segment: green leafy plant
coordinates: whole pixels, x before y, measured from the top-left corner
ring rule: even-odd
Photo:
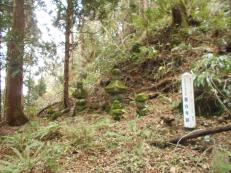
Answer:
[[[230,106],[231,100],[231,66],[231,56],[229,55],[216,56],[210,53],[205,55],[204,55],[200,61],[196,63],[196,65],[193,69],[193,71],[195,75],[195,84],[197,95],[197,101],[199,100],[207,99],[207,101],[212,100],[218,109],[217,113],[218,112],[222,112],[224,110],[230,113],[231,109],[231,104]]]
[[[4,173],[20,173],[24,171],[32,171],[32,169],[40,168],[48,170],[54,172],[56,172],[60,167],[57,161],[61,155],[65,152],[67,146],[63,145],[54,144],[47,142],[49,143],[45,143],[38,141],[34,140],[31,143],[26,145],[25,149],[21,151],[16,148],[11,147],[12,153],[9,155],[5,155],[4,159],[0,160],[0,170]]]

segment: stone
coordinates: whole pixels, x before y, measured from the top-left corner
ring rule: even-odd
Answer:
[[[110,113],[113,117],[113,119],[118,121],[119,120],[120,120],[123,113],[124,113],[121,102],[118,100],[114,100],[112,104],[110,109]]]
[[[118,80],[113,80],[115,81],[111,81],[105,88],[106,92],[107,92],[112,95],[117,95],[123,93],[125,93],[127,90],[127,86],[125,86],[125,85],[122,81]]]
[[[147,114],[149,111],[148,107],[145,102],[148,100],[149,96],[145,93],[140,93],[138,94],[137,94],[135,98],[137,110],[136,111],[137,117],[139,117],[147,115]]]
[[[146,93],[138,93],[140,94],[136,95],[135,100],[137,102],[143,103],[147,101],[149,97]]]

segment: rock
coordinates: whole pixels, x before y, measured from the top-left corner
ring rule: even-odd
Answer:
[[[113,69],[111,73],[112,73],[113,76],[120,76],[121,74],[121,73],[120,69],[116,68],[114,69]]]
[[[176,118],[172,115],[162,115],[160,118],[162,119],[164,123],[170,126],[172,125],[172,123],[175,119]]]
[[[148,111],[149,111],[148,106],[144,103],[148,100],[149,96],[145,93],[141,93],[137,95],[136,96],[135,98],[137,110],[136,111],[137,117],[139,117],[147,115]]]
[[[141,94],[136,95],[135,100],[137,102],[139,102],[143,103],[147,101],[149,97],[146,93],[139,93]]]
[[[112,95],[115,95],[123,93],[127,91],[127,86],[125,86],[125,85],[122,81],[118,80],[114,80],[116,81],[111,81],[105,88],[106,92],[107,92]]]
[[[111,81],[111,79],[109,78],[103,78],[105,79],[101,79],[100,82],[100,86],[102,87],[106,87]]]
[[[120,120],[122,115],[124,112],[122,108],[122,105],[120,101],[118,100],[114,100],[112,104],[110,109],[110,113],[113,117],[113,119],[118,121],[119,120]]]

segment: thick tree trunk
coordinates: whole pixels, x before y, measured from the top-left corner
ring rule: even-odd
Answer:
[[[1,81],[1,77],[2,63],[2,59],[1,55],[2,56],[0,51],[0,121],[3,119],[2,114],[2,92],[1,87],[2,89],[1,85],[2,79]],[[0,48],[1,50],[1,45]],[[1,37],[0,36],[0,38],[1,38]],[[0,44],[1,44],[1,43],[0,42]]]
[[[6,119],[9,125],[21,125],[27,122],[28,120],[24,114],[23,111],[22,97],[23,95],[22,91],[23,89],[23,66],[24,44],[24,29],[25,25],[24,6],[24,0],[14,0],[13,8],[12,29],[10,35],[10,39],[8,43],[7,71],[6,94],[5,108],[6,112]]]
[[[2,38],[1,27],[0,29],[0,121],[3,119],[2,114],[2,92],[1,87],[2,89],[1,84],[2,80],[1,79],[2,63],[3,56],[2,58],[3,55],[1,51],[2,49],[1,42]]]
[[[63,95],[64,103],[64,108],[70,107],[69,106],[69,95],[68,91],[69,85],[69,68],[70,50],[70,38],[72,25],[73,9],[73,1],[71,0],[67,0],[66,20],[65,35],[65,53],[64,70],[64,91]]]

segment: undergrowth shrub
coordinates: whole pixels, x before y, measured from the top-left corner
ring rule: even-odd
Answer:
[[[217,114],[219,115],[225,111],[231,113],[231,55],[227,55],[217,56],[210,53],[203,56],[201,60],[194,65],[193,71],[195,75],[195,82],[194,82],[196,90],[196,105],[198,113],[206,115],[212,114]]]
[[[222,148],[218,148],[216,149],[215,150],[213,156],[212,162],[211,166],[212,165],[211,169],[213,173],[229,173],[231,170],[231,152],[229,150]]]

